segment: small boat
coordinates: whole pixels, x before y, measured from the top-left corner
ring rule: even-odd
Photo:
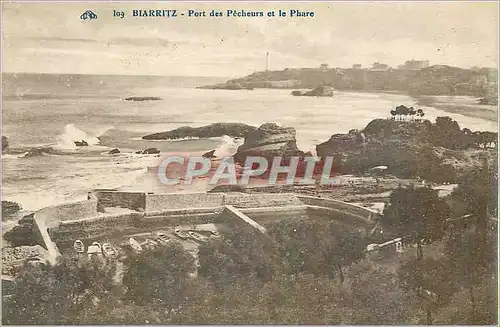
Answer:
[[[102,250],[105,256],[108,257],[112,257],[116,255],[116,252],[112,245],[108,243],[104,243],[102,246]]]
[[[81,240],[76,240],[73,245],[74,250],[78,253],[84,253],[85,251],[85,246]]]
[[[195,240],[200,242],[204,242],[208,240],[207,239],[206,237],[192,231],[189,231],[188,233],[191,238]]]
[[[189,234],[188,234],[184,231],[180,229],[175,229],[174,234],[175,232],[175,235],[182,239],[186,239],[189,238]]]
[[[141,247],[148,249],[154,249],[157,245],[158,247],[158,242],[148,239],[145,240],[145,241],[141,243]]]
[[[132,248],[135,252],[141,252],[143,250],[141,246],[134,238],[130,238],[129,241],[129,243]]]
[[[87,250],[87,255],[88,253],[89,257],[95,254],[96,255],[101,256],[102,254],[102,249],[101,245],[97,242],[93,242],[92,245],[89,246]]]
[[[161,244],[165,244],[170,242],[172,240],[164,233],[158,233],[157,235],[157,239]]]

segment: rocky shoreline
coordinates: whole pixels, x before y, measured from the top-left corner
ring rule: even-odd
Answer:
[[[435,122],[423,119],[423,111],[403,106],[399,106],[390,112],[393,116],[388,119],[373,119],[363,130],[353,130],[345,134],[333,134],[330,139],[316,146],[317,157],[321,160],[333,156],[333,171],[338,174],[352,174],[356,175],[373,174],[376,167],[385,167],[383,174],[401,178],[420,179],[438,183],[453,183],[462,176],[473,170],[482,167],[484,157],[492,164],[496,156],[496,146],[497,134],[492,132],[474,131],[460,127],[458,123],[448,117],[438,117]],[[296,142],[296,130],[292,127],[285,127],[272,123],[266,123],[257,128],[243,124],[227,123],[218,123],[197,128],[183,127],[170,131],[144,136],[143,139],[170,139],[190,137],[210,137],[226,135],[240,138],[244,137],[244,142],[233,155],[236,163],[243,165],[247,157],[252,156],[264,157],[270,162],[276,157],[282,157],[282,166],[291,157],[305,158],[313,155],[299,149]],[[208,151],[206,157],[214,157],[212,152]]]
[[[205,89],[218,89],[235,90],[261,88],[294,89],[313,89],[321,85],[328,85],[338,90],[367,91],[402,91],[412,95],[467,95],[481,97],[486,97],[493,89],[496,94],[497,84],[497,71],[492,71],[488,69],[474,70],[444,65],[435,65],[418,70],[391,69],[380,71],[367,69],[333,68],[324,69],[318,68],[307,68],[287,69],[276,71],[262,71],[240,78],[231,79],[215,85],[209,85],[198,87]]]

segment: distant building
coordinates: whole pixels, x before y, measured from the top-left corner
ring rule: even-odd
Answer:
[[[320,69],[324,70],[328,69],[328,64],[323,63],[323,64],[320,65]]]
[[[370,70],[373,71],[386,71],[390,69],[390,68],[387,64],[379,63],[380,62],[375,62]]]
[[[411,61],[406,61],[404,65],[400,65],[399,67],[400,69],[411,70],[419,70],[424,68],[429,67],[430,63],[429,60],[409,60]]]
[[[362,65],[360,64],[353,64],[352,67],[352,69],[362,69]]]

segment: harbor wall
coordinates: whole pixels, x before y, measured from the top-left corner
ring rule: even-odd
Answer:
[[[251,194],[226,194],[224,205],[231,205],[237,208],[267,207],[283,206],[288,205],[301,205],[303,204],[295,194],[289,193],[280,193],[264,194],[255,193]]]
[[[49,226],[51,223],[69,220],[75,220],[85,218],[89,218],[97,215],[97,200],[87,200],[76,202],[57,205],[46,207],[41,209],[36,212],[37,217],[45,222]]]
[[[142,192],[120,192],[113,190],[97,190],[93,193],[98,201],[99,207],[117,207],[124,208],[137,211],[145,211],[146,194]]]
[[[183,193],[161,194],[146,194],[145,201],[145,209],[147,212],[187,208],[203,208],[218,207],[222,206],[224,194],[220,193]]]
[[[297,195],[298,199],[307,205],[314,206],[324,207],[338,210],[347,213],[358,216],[370,221],[376,220],[379,218],[380,214],[374,211],[364,207],[357,205],[336,200],[332,199],[328,199],[301,195]]]

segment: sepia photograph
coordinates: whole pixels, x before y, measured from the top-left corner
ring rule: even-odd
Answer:
[[[2,155],[1,325],[498,325],[498,119],[499,1],[253,1],[247,2],[205,1],[1,1]]]

